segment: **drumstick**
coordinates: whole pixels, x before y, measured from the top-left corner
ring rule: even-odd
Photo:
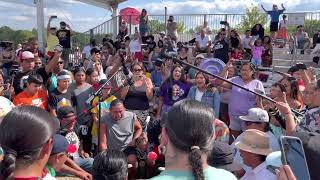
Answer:
[[[173,61],[178,63],[183,64],[196,70],[201,72],[212,76],[218,79],[233,85],[239,88],[251,93],[267,100],[271,102],[276,104],[277,102],[269,97],[266,96],[257,92],[253,91],[229,80],[222,77],[218,75],[216,75],[198,67],[188,63],[180,60],[176,58],[173,58]],[[302,114],[295,110],[291,108],[291,111],[302,116]]]

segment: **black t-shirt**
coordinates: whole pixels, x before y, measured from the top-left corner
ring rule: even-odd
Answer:
[[[45,67],[41,67],[41,68],[32,71],[26,72],[18,72],[15,76],[13,82],[13,87],[16,95],[17,94],[18,94],[23,91],[23,90],[26,86],[27,80],[30,74],[39,74],[42,78],[45,85],[49,77],[49,74],[45,71]]]
[[[214,58],[217,58],[221,60],[226,63],[229,61],[229,57],[228,55],[229,51],[229,47],[228,43],[224,40],[220,40],[215,43],[213,49],[214,47]]]
[[[57,36],[59,40],[59,44],[62,46],[64,47],[62,48],[71,48],[71,34],[70,30],[65,29],[61,29],[56,32],[56,36]]]
[[[153,41],[150,42],[149,43],[148,41],[147,46],[150,50],[150,52],[154,50],[156,46],[156,43]]]
[[[54,110],[58,111],[58,109],[64,106],[72,106],[72,94],[70,90],[68,89],[66,93],[61,93],[61,92],[57,90],[57,88],[52,92],[50,93],[48,101],[48,106],[50,110],[52,109],[56,109]]]

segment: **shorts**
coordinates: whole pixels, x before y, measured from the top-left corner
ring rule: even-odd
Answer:
[[[279,22],[271,22],[270,25],[270,31],[273,32],[277,32],[278,30],[278,26]]]
[[[244,121],[243,121],[238,117],[240,116],[231,115],[229,114],[230,119],[230,123],[229,127],[231,130],[238,131],[244,131],[245,129],[245,125]]]
[[[256,66],[259,67],[257,66],[261,66],[262,62],[262,60],[260,59],[256,59],[252,58],[251,63]]]
[[[137,155],[137,151],[135,147],[129,146],[127,148],[122,151],[127,155],[125,156],[133,155]]]

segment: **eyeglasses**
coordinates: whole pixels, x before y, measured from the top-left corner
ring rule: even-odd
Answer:
[[[220,33],[220,35],[226,35],[226,33]]]

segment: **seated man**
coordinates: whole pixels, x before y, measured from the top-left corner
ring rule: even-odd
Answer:
[[[241,156],[243,158],[244,164],[245,164],[253,169],[252,170],[248,170],[241,179],[242,180],[250,180],[254,179],[265,180],[275,180],[277,179],[276,175],[272,173],[267,169],[267,165],[265,161],[266,160],[266,156],[272,152],[272,151],[269,144],[269,138],[267,134],[261,131],[254,129],[249,129],[244,132],[241,140],[234,145],[240,150]]]
[[[102,122],[100,130],[100,135],[101,139],[100,144],[100,150],[110,149],[121,150],[127,155],[128,159],[128,163],[132,164],[134,166],[130,170],[129,174],[133,177],[135,177],[136,170],[137,166],[137,153],[135,147],[135,143],[142,133],[142,128],[140,123],[135,114],[131,112],[126,111],[122,101],[118,99],[111,101],[110,108],[110,112],[105,115],[102,119]]]
[[[56,171],[58,171],[59,172],[66,161],[67,161],[68,157],[68,153],[74,153],[75,150],[76,152],[76,148],[74,146],[70,145],[66,138],[63,136],[59,134],[57,134],[53,136],[53,145],[52,149],[51,154],[47,163],[45,172],[46,171],[48,172],[43,179],[45,180],[47,179],[49,180],[50,178],[49,178],[51,175],[51,178],[57,176],[56,175]]]
[[[210,36],[206,35],[205,29],[201,29],[200,34],[201,35],[196,36],[196,43],[195,52],[202,53],[207,53],[209,55],[211,51],[211,40]]]
[[[278,142],[278,140],[275,136],[269,129],[269,117],[267,111],[263,110],[259,108],[252,108],[248,110],[248,115],[246,116],[241,116],[239,117],[242,121],[246,130],[253,129],[258,130],[265,133],[268,138],[268,142],[269,146],[272,151],[276,151],[280,150],[280,146]],[[247,171],[251,170],[250,166],[246,165],[242,156],[240,156],[241,152],[237,151],[235,151],[235,161],[240,164],[245,171]],[[237,143],[242,139],[245,134],[241,133],[236,139],[232,145],[235,149]]]
[[[77,135],[74,131],[74,127],[76,122],[75,110],[70,106],[65,106],[60,108],[57,112],[57,118],[59,119],[60,123],[60,130],[59,134],[65,136],[69,143],[75,146],[76,151],[72,153],[69,153],[72,158],[68,158],[66,162],[62,167],[60,172],[73,175],[82,179],[89,179],[87,178],[92,176],[88,173],[91,173],[93,161],[93,158],[90,158],[88,154],[86,154],[82,151],[79,150],[80,145],[80,141]]]
[[[23,105],[30,105],[39,107],[45,110],[47,110],[48,97],[46,92],[42,89],[43,81],[42,77],[38,74],[32,74],[28,76],[27,83],[27,87],[20,93],[15,97],[13,101],[14,105],[18,106]]]

